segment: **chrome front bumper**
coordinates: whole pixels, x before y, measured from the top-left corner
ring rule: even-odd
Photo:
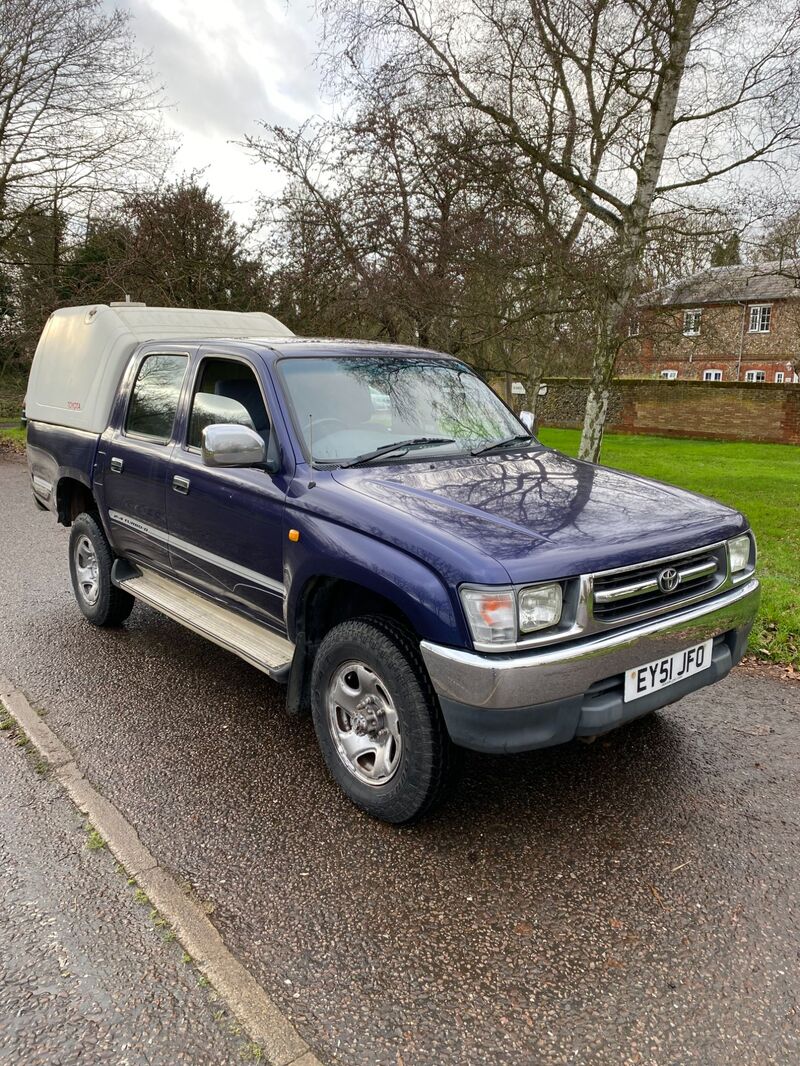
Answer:
[[[757,611],[760,595],[759,582],[752,577],[743,585],[665,618],[654,619],[623,631],[612,631],[580,641],[516,654],[487,654],[422,642],[421,651],[433,685],[441,701],[487,711],[498,711],[533,707],[581,696],[595,683],[721,634],[751,626]],[[697,675],[699,686],[705,683],[702,675]]]

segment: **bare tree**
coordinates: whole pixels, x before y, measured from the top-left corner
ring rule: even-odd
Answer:
[[[163,168],[166,143],[158,122],[161,101],[159,90],[153,88],[147,63],[132,45],[128,14],[107,11],[99,0],[0,0],[0,256],[28,212],[62,210],[65,203],[82,196],[87,204],[111,193],[130,190],[138,178]]]
[[[461,355],[488,373],[506,372],[526,382],[531,407],[543,373],[554,370],[554,353],[564,351],[564,326],[581,290],[575,284],[558,286],[553,275],[563,262],[563,249],[548,246],[554,229],[543,211],[532,220],[527,189],[517,188],[512,154],[492,137],[488,143],[474,116],[429,86],[407,86],[400,94],[378,81],[363,86],[355,107],[335,120],[316,119],[295,130],[266,125],[264,135],[246,142],[256,156],[289,179],[281,194],[263,205],[274,237],[269,246],[282,318],[302,329],[380,337],[441,348]]]
[[[529,171],[534,214],[541,212],[544,197],[554,198],[565,252],[603,249],[605,268],[593,311],[595,337],[591,378],[580,455],[595,459],[599,454],[615,361],[654,215],[675,206],[686,209],[712,195],[720,197],[720,184],[747,181],[790,161],[800,138],[798,56],[800,49],[800,14],[791,0],[778,0],[768,7],[751,0],[389,0],[327,0],[329,39],[339,71],[377,69],[398,83],[412,76],[444,84],[463,105],[482,117],[500,143]]]

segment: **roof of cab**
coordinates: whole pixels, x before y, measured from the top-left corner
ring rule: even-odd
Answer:
[[[448,353],[410,345],[366,340],[330,338],[315,338],[291,336],[277,338],[253,338],[250,342],[262,343],[280,356],[293,357],[302,357],[330,355],[374,355],[404,357],[411,357],[425,355],[440,358],[456,358]]]

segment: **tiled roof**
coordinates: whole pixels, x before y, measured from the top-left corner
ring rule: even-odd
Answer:
[[[800,259],[711,268],[683,278],[642,295],[637,302],[644,307],[671,306],[682,306],[740,302],[765,301],[800,297]]]

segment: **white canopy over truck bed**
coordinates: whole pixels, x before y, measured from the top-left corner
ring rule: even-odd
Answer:
[[[26,400],[26,418],[101,434],[108,424],[113,400],[124,370],[137,346],[146,341],[222,338],[273,338],[291,336],[293,332],[267,313],[151,307],[136,303],[112,303],[59,309],[52,313],[42,333],[32,364]]]

